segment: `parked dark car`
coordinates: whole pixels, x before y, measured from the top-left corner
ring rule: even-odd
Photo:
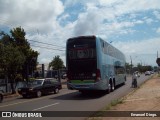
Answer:
[[[29,96],[32,96],[41,97],[42,95],[54,92],[54,94],[58,93],[60,89],[62,89],[61,83],[57,80],[53,78],[46,78],[44,79],[40,79],[32,80],[32,81],[27,83],[24,87],[20,88],[18,88],[18,93],[21,95],[25,98]]]
[[[3,100],[3,91],[0,90],[0,104]]]

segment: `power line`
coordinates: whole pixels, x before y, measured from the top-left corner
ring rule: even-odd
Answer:
[[[31,46],[42,48],[44,48],[50,50],[62,51],[66,51],[65,50],[60,48],[65,48],[64,47],[56,45],[49,43],[41,42],[33,40],[27,40],[30,41],[43,44],[46,45],[52,46],[59,47],[59,48],[51,48],[47,46],[37,45],[35,45],[31,44]]]
[[[60,48],[65,48],[62,46],[60,46],[49,43],[41,42],[33,40],[28,40],[28,39],[26,40],[30,41],[43,44],[46,45],[57,47],[59,48],[56,48],[56,49],[43,46],[39,45],[30,45],[36,47],[43,48],[51,50],[64,51],[66,50]],[[8,25],[11,26],[13,25],[9,24],[11,25],[7,24],[8,22],[9,21],[0,17],[0,21],[4,24],[8,26]],[[20,37],[22,36],[17,35]],[[28,27],[30,26],[25,26]],[[39,31],[38,32],[39,34]],[[31,44],[32,44],[32,43],[31,42]]]
[[[48,45],[53,46],[60,47],[61,48],[65,48],[63,46],[53,45],[55,44],[41,42],[33,40],[27,40],[30,41],[35,42]]]
[[[63,49],[58,49],[50,48],[43,46],[32,45],[30,45],[35,47],[44,48],[49,50],[53,50],[62,51],[66,51]]]

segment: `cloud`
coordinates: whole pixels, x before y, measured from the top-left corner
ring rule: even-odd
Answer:
[[[154,22],[154,20],[150,18],[148,18],[147,20],[146,18],[146,23],[148,24],[152,24],[150,23]]]
[[[10,27],[21,26],[27,30],[30,31],[36,32],[38,28],[38,30],[43,33],[50,32],[53,30],[57,29],[58,25],[57,21],[56,20],[57,16],[64,12],[64,7],[61,1],[57,0],[49,0],[46,2],[45,2],[42,0],[34,0],[30,2],[27,0],[20,0],[22,1],[16,0],[11,0],[13,1],[7,0],[5,0],[0,2],[1,5],[0,10],[0,19],[3,20],[3,24],[8,24]]]
[[[142,12],[147,10],[156,9],[160,7],[156,4],[160,3],[160,1],[154,0],[155,1],[151,1],[141,0],[142,1],[136,0],[128,0],[130,1],[116,0],[111,1],[105,0],[99,0],[101,1],[93,2],[89,2],[83,3],[83,1],[80,3],[84,4],[85,7],[86,5],[86,11],[82,13],[79,13],[78,19],[76,20],[76,24],[74,30],[75,35],[80,35],[95,34],[99,34],[103,33],[107,31],[106,35],[111,35],[112,33],[116,33],[118,30],[118,33],[122,34],[124,33],[125,34],[134,32],[134,30],[126,29],[125,31],[125,28],[130,28],[136,26],[134,25],[142,24],[145,22],[141,20],[136,19],[137,14],[136,13],[140,11]],[[147,24],[151,24],[153,21],[153,19],[149,18],[145,21]],[[124,15],[126,15],[128,14],[132,15],[132,19],[131,17],[130,20],[127,20],[127,17]],[[123,19],[123,23],[118,20],[119,18]],[[110,24],[103,23],[103,21],[108,21],[109,23]],[[134,20],[133,18],[134,15]]]
[[[79,15],[79,19],[78,19],[74,29],[75,33],[76,36],[81,35],[94,34],[98,33],[99,28],[101,21],[102,21],[100,17],[97,13],[96,11],[89,11],[91,12],[81,14]]]
[[[36,34],[27,34],[26,38],[27,38],[30,43],[31,47],[35,50],[39,52],[41,54],[38,57],[39,64],[40,63],[48,63],[52,61],[50,60],[52,60],[54,56],[59,55],[60,55],[60,56],[66,65],[65,60],[66,62],[65,57],[65,53],[66,43],[67,39],[74,36],[72,33],[73,33],[73,29],[75,25],[75,23],[69,23],[71,24],[67,24],[63,29],[61,28],[62,29],[57,29],[57,30],[51,33],[45,34],[40,34],[42,33]],[[33,42],[33,40],[36,41],[46,43],[51,45],[49,45],[43,44],[35,42]],[[36,46],[38,47],[35,47]],[[46,48],[43,48],[44,47]]]
[[[114,43],[113,41],[113,45],[117,48],[121,50],[125,55],[127,59],[127,62],[130,62],[130,57],[131,55],[134,59],[134,63],[138,63],[139,61],[143,61],[147,64],[157,65],[156,64],[156,53],[158,49],[159,51],[159,41],[160,37],[156,38],[148,39],[141,41],[143,40],[139,40],[135,41],[136,40],[128,41],[121,41]]]
[[[160,1],[158,0],[151,0],[153,1],[147,0],[149,1],[145,0],[139,0],[141,1],[137,0],[126,0],[128,1],[123,1],[122,4],[118,4],[117,3],[116,8],[115,12],[116,10],[118,14],[132,13],[133,12],[140,11],[144,11],[152,9],[159,9],[159,7]]]
[[[47,63],[51,62],[51,61],[53,58],[53,56],[60,55],[64,56],[65,50],[65,44],[63,39],[63,42],[59,41],[59,42],[56,41],[61,39],[62,38],[52,33],[48,34],[32,35],[28,35],[26,36],[28,40],[28,41],[33,49],[39,52],[41,54],[38,57],[39,64],[40,63]],[[43,44],[43,43],[47,43],[48,44]],[[39,41],[37,42],[34,41]]]
[[[34,0],[30,2],[27,0],[0,0],[0,27],[4,26],[12,28],[14,27],[21,26],[26,31],[27,35],[27,39],[32,40],[48,43],[61,46],[65,49],[66,40],[71,37],[75,36],[95,34],[107,39],[108,38],[115,38],[116,36],[120,36],[124,38],[123,41],[116,40],[118,41],[115,45],[127,54],[148,53],[153,53],[159,48],[158,43],[158,38],[154,38],[152,39],[146,38],[146,40],[135,41],[134,37],[134,33],[141,32],[138,28],[142,27],[141,25],[146,23],[152,26],[153,23],[155,23],[155,17],[160,20],[160,14],[159,10],[160,0],[105,0],[46,0],[48,1],[40,0]],[[60,55],[65,62],[65,53],[60,51],[52,50],[48,50],[36,47],[32,47],[36,50],[40,52],[39,61],[41,63],[46,63],[50,62],[54,55]],[[128,41],[125,40],[125,36],[132,34],[132,40]],[[151,11],[153,15],[151,16],[147,15],[148,11]],[[157,32],[159,35],[160,31],[157,28]],[[32,43],[32,45],[36,45],[36,43]],[[146,32],[145,29],[144,27],[144,32]]]
[[[99,4],[102,6],[109,6],[117,4],[123,2],[123,0],[99,0]]]
[[[125,41],[125,44],[123,40],[123,42],[119,42],[115,43],[115,47],[116,46],[121,49],[121,50],[127,54],[136,54],[134,53],[139,54],[145,54],[143,53],[151,54],[155,53],[159,47],[159,42],[160,36],[159,38],[155,38],[143,40],[136,40],[138,41],[133,40],[129,41]]]
[[[159,27],[156,32],[159,34],[160,34],[160,27]]]
[[[153,13],[156,17],[156,18],[160,20],[160,12],[158,11],[154,11]]]

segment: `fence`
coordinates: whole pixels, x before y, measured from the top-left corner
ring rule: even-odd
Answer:
[[[0,79],[0,90],[4,92],[5,93],[11,93],[12,91],[11,87],[11,83],[6,83],[5,79]],[[14,85],[13,85],[16,91],[18,88],[19,88],[24,86],[25,82],[16,82],[18,83],[14,83]]]

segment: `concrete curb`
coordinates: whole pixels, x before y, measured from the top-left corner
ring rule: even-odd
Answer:
[[[12,98],[14,97],[18,97],[21,96],[17,93],[14,94],[8,93],[4,95],[4,99]]]

